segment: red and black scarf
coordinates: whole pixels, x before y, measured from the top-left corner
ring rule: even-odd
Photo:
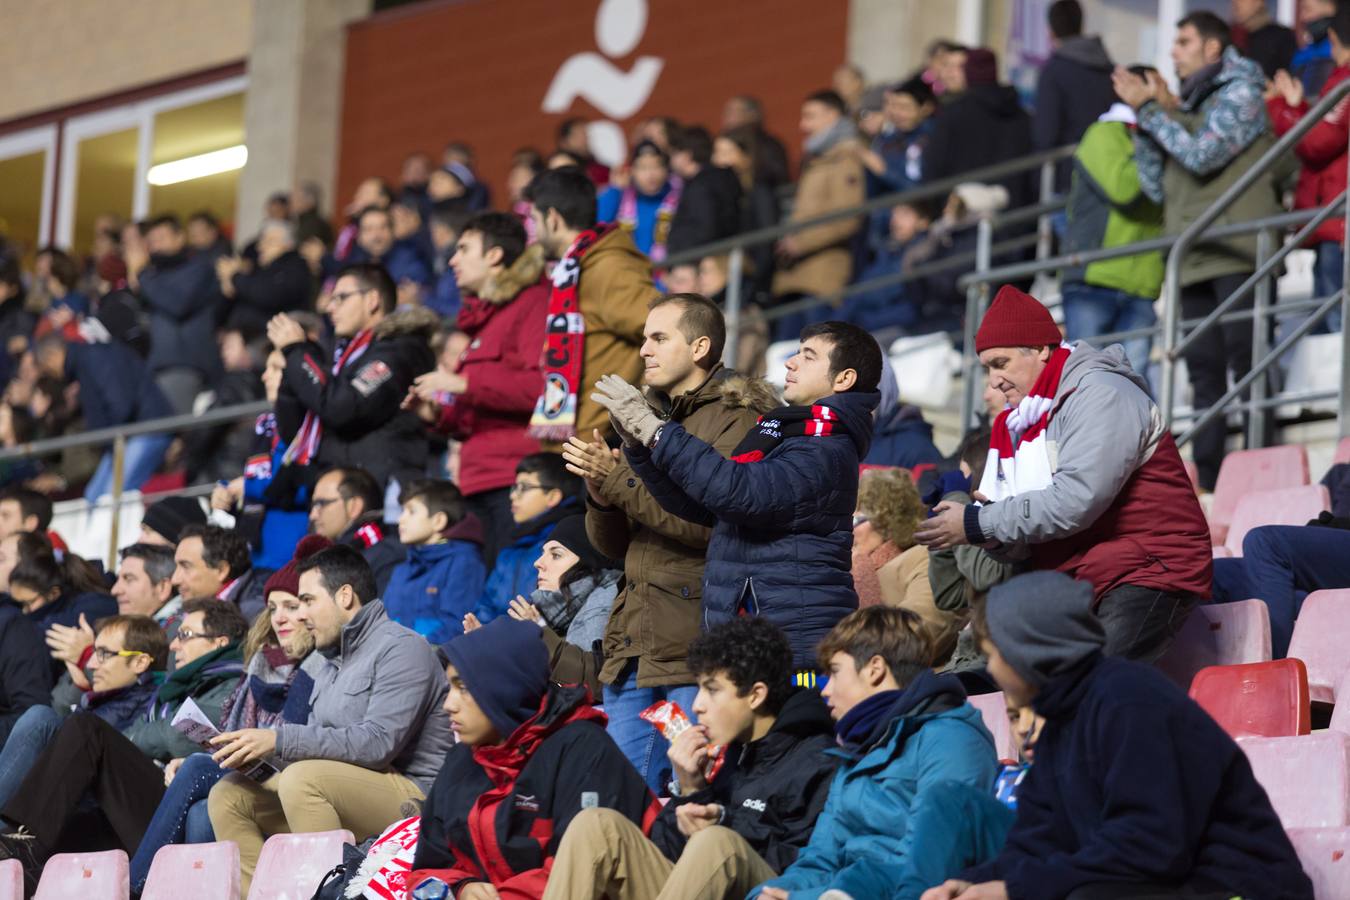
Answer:
[[[322,432],[319,416],[313,411],[306,411],[297,433],[283,456],[283,465],[305,465],[317,458]],[[332,376],[336,376],[365,353],[373,339],[373,330],[365,329],[337,350],[331,370]],[[326,383],[329,375],[306,353],[304,361],[320,384]]]
[[[740,463],[754,463],[762,460],[786,439],[794,437],[824,437],[848,434],[846,426],[836,411],[827,406],[817,404],[810,406],[788,406],[777,409],[759,419],[734,450],[731,460]]]
[[[552,277],[553,287],[549,298],[543,364],[545,375],[544,391],[537,401],[528,431],[536,439],[559,442],[574,436],[576,428],[578,397],[584,357],[585,325],[579,305],[579,286],[582,257],[617,225],[607,224],[581,233],[555,267]]]

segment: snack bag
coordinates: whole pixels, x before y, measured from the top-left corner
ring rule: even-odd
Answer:
[[[638,717],[652,724],[670,744],[679,736],[694,725],[679,704],[673,701],[658,701],[641,712]],[[709,746],[704,778],[709,782],[713,780],[725,761],[725,746]]]

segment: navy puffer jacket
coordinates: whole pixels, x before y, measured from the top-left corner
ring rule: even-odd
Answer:
[[[856,504],[860,461],[869,449],[873,426],[871,414],[879,399],[877,392],[836,394],[818,402],[837,413],[844,433],[825,437],[789,437],[756,463],[734,463],[672,421],[665,425],[654,450],[626,448],[628,460],[654,498],[667,510],[683,518],[713,527],[704,573],[703,624],[705,630],[745,612],[766,617],[789,635],[796,668],[817,668],[816,645],[839,620],[859,606],[851,575],[852,519]]]

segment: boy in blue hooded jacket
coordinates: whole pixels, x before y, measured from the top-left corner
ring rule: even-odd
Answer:
[[[409,484],[400,498],[399,538],[407,550],[407,559],[393,570],[382,599],[389,617],[424,636],[435,645],[462,633],[463,615],[473,610],[482,593],[486,572],[482,554],[482,528],[478,518],[467,512],[461,492],[450,482],[427,480]]]

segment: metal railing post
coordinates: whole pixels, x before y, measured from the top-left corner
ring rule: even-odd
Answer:
[[[1053,229],[1052,214],[1047,213],[1040,216],[1038,220],[1038,238],[1036,252],[1036,259],[1043,260],[1050,256],[1053,245]],[[1039,203],[1043,205],[1051,202],[1054,196],[1055,186],[1056,165],[1054,161],[1047,160],[1041,166],[1040,177]]]
[[[114,571],[116,567],[119,538],[120,510],[124,485],[124,473],[127,438],[120,433],[113,441],[112,450],[112,474],[110,498],[112,515],[109,536],[109,548],[107,560],[107,571]]]
[[[1338,438],[1350,437],[1350,291],[1345,290],[1346,286],[1350,286],[1350,191],[1347,191],[1344,206],[1344,212],[1342,250],[1343,256],[1342,265],[1341,342],[1341,372],[1338,402]],[[1350,159],[1347,159],[1347,174],[1350,178]]]
[[[961,428],[963,434],[970,429],[975,421],[978,397],[982,396],[981,377],[981,367],[975,351],[975,335],[987,305],[989,283],[982,280],[967,287],[967,304],[962,353],[963,359],[962,423]],[[992,264],[993,227],[991,218],[981,217],[977,225],[975,274],[988,272]]]
[[[738,245],[730,254],[728,265],[725,306],[726,340],[723,352],[723,364],[729,368],[734,368],[738,355],[742,296],[744,257],[744,249]]]
[[[1255,286],[1253,294],[1252,344],[1251,359],[1255,361],[1263,360],[1269,352],[1269,324],[1268,317],[1271,306],[1271,277],[1264,277]],[[1253,382],[1250,395],[1252,405],[1248,411],[1246,448],[1250,449],[1263,447],[1265,443],[1265,427],[1269,410],[1264,406],[1258,405],[1267,398],[1268,378],[1262,377]],[[1263,229],[1257,233],[1256,252],[1256,268],[1259,270],[1272,253],[1273,234],[1269,229]]]

